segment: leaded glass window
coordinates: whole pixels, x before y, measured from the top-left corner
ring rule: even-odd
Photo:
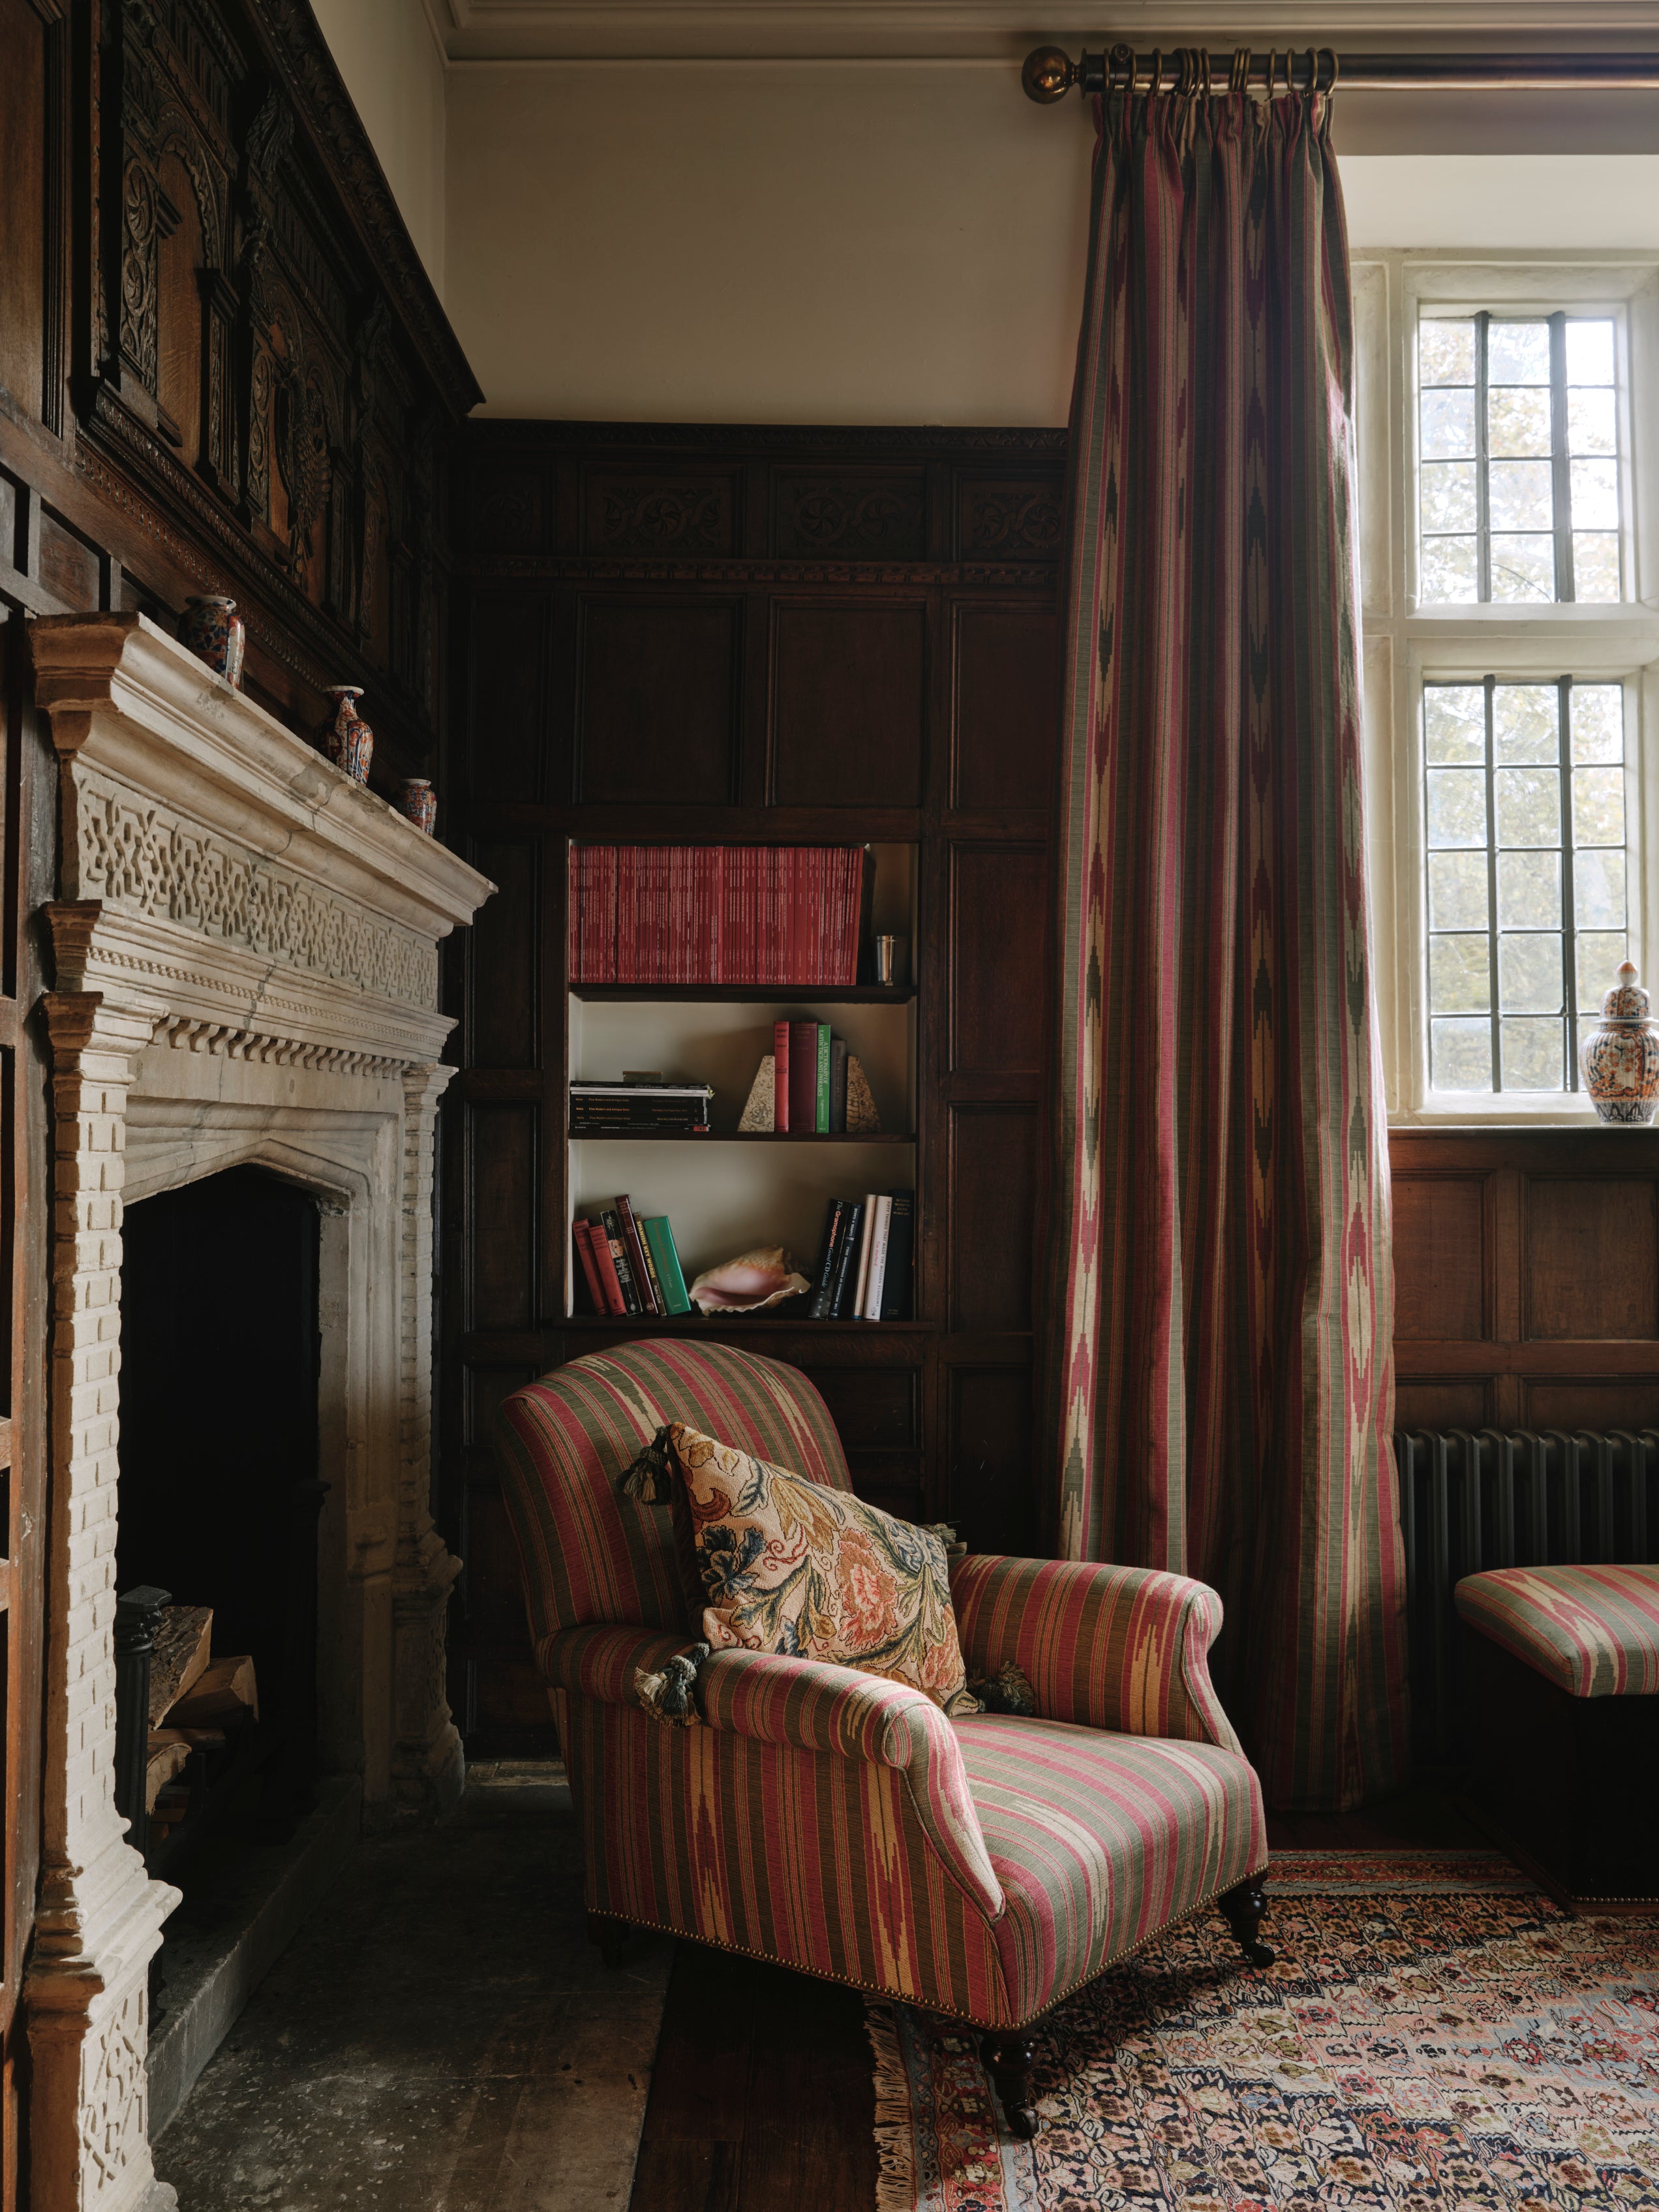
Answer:
[[[1616,602],[1622,599],[1616,329],[1608,316],[1504,317],[1484,312],[1460,318],[1425,313],[1419,323],[1420,604]]]
[[[1627,951],[1626,781],[1623,686],[1616,683],[1512,682],[1489,676],[1480,683],[1428,683],[1423,695],[1431,1086],[1437,1092],[1564,1092],[1578,1089],[1577,1045]]]

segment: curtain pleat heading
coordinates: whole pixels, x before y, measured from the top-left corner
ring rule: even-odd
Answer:
[[[1225,1603],[1219,1681],[1276,1805],[1352,1807],[1401,1779],[1406,1758],[1404,1577],[1392,1455],[1392,1306],[1386,1133],[1370,989],[1362,820],[1350,276],[1326,95],[1210,97],[1201,90],[1098,100],[1088,282],[1073,407],[1059,862],[1055,1115],[1042,1286],[1053,1547],[1060,1555],[1174,1569],[1213,1584]]]

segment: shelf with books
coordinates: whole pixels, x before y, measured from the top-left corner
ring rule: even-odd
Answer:
[[[572,984],[570,998],[584,1003],[686,1004],[775,1004],[788,1000],[788,994],[778,985],[646,984],[621,985]],[[848,986],[804,986],[798,995],[800,1002],[813,1005],[858,1005],[907,1006],[914,1002],[917,994],[913,986],[852,985]]]
[[[915,1145],[915,1133],[878,1131],[844,1133],[638,1130],[607,1132],[568,1132],[568,1141],[573,1144],[602,1142],[650,1143],[684,1142],[703,1144],[794,1144],[822,1146],[854,1145]]]

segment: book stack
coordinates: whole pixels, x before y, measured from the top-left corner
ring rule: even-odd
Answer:
[[[573,1237],[581,1276],[596,1314],[609,1316],[667,1316],[692,1310],[672,1230],[667,1217],[637,1218],[627,1194],[621,1194],[592,1218],[578,1217],[573,1224]]]
[[[569,1086],[569,1130],[571,1136],[708,1133],[713,1086],[629,1081],[610,1084],[574,1080]]]
[[[909,1318],[914,1257],[914,1194],[905,1191],[830,1200],[823,1243],[807,1310],[809,1319],[902,1320]]]
[[[581,845],[572,847],[568,955],[573,983],[629,983],[851,986],[856,983],[866,908],[873,892],[873,858],[864,847]]]
[[[773,1077],[774,1131],[796,1134],[845,1133],[847,1127],[848,1050],[845,1041],[834,1035],[829,1024],[808,1020],[780,1020],[774,1024]]]

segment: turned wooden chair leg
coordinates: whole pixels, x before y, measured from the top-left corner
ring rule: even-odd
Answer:
[[[1014,2135],[1027,2141],[1034,2137],[1039,2127],[1038,2115],[1030,2100],[1030,2071],[1034,2051],[1034,2037],[1030,2027],[1014,2031],[991,2031],[981,2036],[981,2054],[990,2075],[1008,2125]]]
[[[588,1940],[599,1948],[604,1966],[612,1969],[620,1966],[630,1930],[627,1921],[611,1915],[590,1911],[587,1915]]]
[[[1228,1923],[1249,1966],[1259,1968],[1272,1966],[1277,1955],[1273,1949],[1259,1941],[1257,1931],[1267,1907],[1261,1879],[1258,1875],[1234,1887],[1218,1899],[1218,1908]]]

